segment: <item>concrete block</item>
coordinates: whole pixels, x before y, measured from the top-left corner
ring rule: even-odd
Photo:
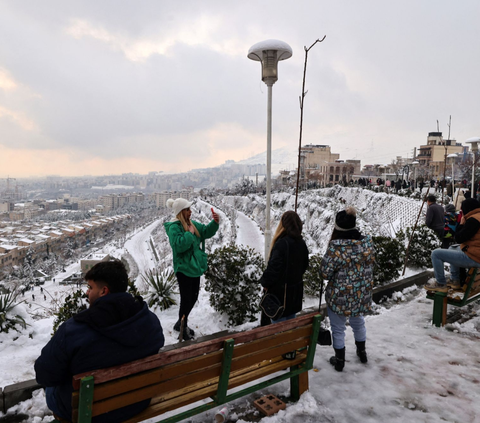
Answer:
[[[3,390],[3,394],[4,410],[7,411],[8,409],[22,401],[32,398],[32,392],[42,387],[37,383],[35,379],[26,381],[7,386]]]
[[[277,413],[279,410],[283,410],[286,408],[286,404],[274,395],[269,394],[262,397],[254,401],[254,405],[260,412],[266,416],[270,416]]]

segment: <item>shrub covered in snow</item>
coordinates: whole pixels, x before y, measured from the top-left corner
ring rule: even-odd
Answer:
[[[431,259],[431,252],[441,246],[441,242],[433,230],[429,229],[425,224],[421,226],[417,227],[412,238],[412,228],[408,227],[405,231],[401,231],[397,236],[400,242],[402,242],[406,249],[408,247],[408,257],[407,263],[410,267],[423,268],[432,268]],[[411,237],[410,246],[408,244]]]
[[[12,329],[18,331],[18,326],[24,329],[26,328],[26,323],[23,317],[19,314],[18,314],[16,309],[18,305],[16,292],[10,292],[0,296],[0,332],[7,332]]]
[[[258,313],[261,288],[259,281],[264,269],[264,261],[260,254],[253,249],[242,246],[230,245],[216,250],[209,255],[209,266],[205,274],[206,282],[205,290],[210,293],[210,304],[218,312],[228,314],[228,326],[237,326],[249,321],[256,321]]]
[[[54,335],[60,325],[81,311],[85,310],[87,307],[86,299],[86,295],[84,291],[79,289],[66,297],[63,305],[55,315],[55,320],[53,326],[53,331],[52,336]]]
[[[375,285],[382,285],[393,280],[397,279],[400,274],[400,270],[403,264],[404,252],[403,244],[395,238],[380,236],[375,236],[373,240],[376,252],[375,256],[374,275],[374,281]]]
[[[304,282],[304,286],[305,294],[308,295],[317,297],[319,296],[321,284],[323,279],[320,273],[320,268],[323,256],[319,254],[315,254],[310,256],[309,261],[309,267],[305,273],[303,278]]]
[[[167,309],[176,304],[176,300],[172,297],[177,294],[174,290],[176,283],[176,279],[175,274],[172,268],[168,267],[162,271],[154,270],[148,270],[145,275],[142,275],[142,279],[148,287],[148,291],[145,295],[149,308],[154,308],[158,307],[162,311]]]

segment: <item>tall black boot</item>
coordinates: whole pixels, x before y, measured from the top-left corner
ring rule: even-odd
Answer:
[[[357,356],[360,358],[361,363],[366,363],[368,362],[365,344],[367,342],[365,341],[360,341],[362,342],[356,341],[355,340],[357,350],[356,351]]]
[[[335,355],[330,358],[330,364],[334,365],[335,370],[340,372],[343,370],[345,362],[345,347],[341,349],[335,349],[334,347]]]

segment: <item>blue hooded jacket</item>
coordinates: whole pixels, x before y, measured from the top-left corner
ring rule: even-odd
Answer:
[[[71,421],[72,377],[77,374],[93,370],[122,364],[158,353],[160,348],[164,346],[164,337],[161,325],[156,315],[151,312],[141,297],[134,297],[127,293],[114,293],[98,298],[89,308],[63,323],[42,351],[35,363],[36,381],[45,387],[56,387],[56,401],[62,417]],[[146,400],[109,413],[102,414],[92,419],[93,423],[118,422],[126,420],[146,408],[151,400]]]

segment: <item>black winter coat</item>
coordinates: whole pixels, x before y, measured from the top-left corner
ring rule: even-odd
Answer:
[[[302,310],[303,296],[303,275],[309,266],[308,249],[303,239],[295,239],[288,236],[285,236],[277,240],[272,249],[266,270],[264,272],[260,281],[263,287],[267,288],[268,292],[274,294],[283,303],[285,295],[285,283],[287,284],[286,295],[286,307],[282,317],[288,316]]]
[[[71,420],[72,375],[93,370],[122,364],[156,354],[164,344],[163,331],[157,316],[151,312],[145,302],[139,297],[135,298],[127,293],[114,293],[98,298],[89,308],[63,323],[49,342],[42,350],[41,355],[35,362],[36,381],[45,387],[57,387],[57,402],[63,418]],[[92,418],[93,423],[108,422],[120,422],[126,420],[146,408],[151,400],[147,400]]]

